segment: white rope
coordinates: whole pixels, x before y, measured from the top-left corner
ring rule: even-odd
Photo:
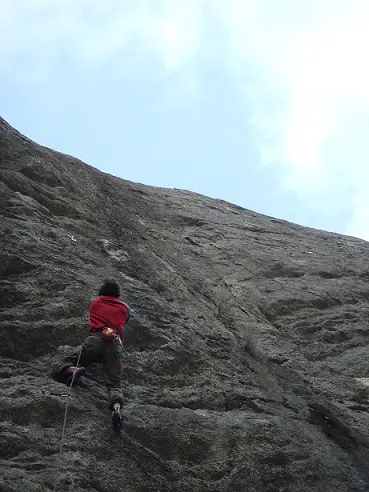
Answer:
[[[79,363],[82,351],[83,345],[82,345],[80,350],[79,355],[77,360],[76,369],[73,374],[71,382],[68,388],[66,405],[65,409],[64,418],[61,437],[59,453],[56,469],[55,479],[54,486],[54,492],[57,490],[60,466],[63,450],[65,439],[65,432],[67,420],[68,410],[69,405],[70,401],[70,393],[72,388],[76,373],[79,367]]]

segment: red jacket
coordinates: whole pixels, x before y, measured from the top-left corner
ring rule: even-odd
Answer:
[[[89,309],[90,325],[90,331],[93,332],[101,328],[108,327],[114,328],[120,337],[129,318],[129,307],[117,298],[106,296],[101,296],[92,301]]]

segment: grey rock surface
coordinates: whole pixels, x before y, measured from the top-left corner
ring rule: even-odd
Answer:
[[[110,492],[180,491],[185,492],[362,492],[369,490],[368,346],[369,342],[369,245],[365,241],[300,226],[249,211],[229,203],[185,191],[147,187],[104,174],[74,158],[35,144],[0,119],[0,382],[0,491],[51,491],[57,478],[57,491]],[[125,301],[134,309],[123,340],[130,356],[125,359],[123,429],[120,440],[113,436],[100,367],[90,367],[82,385],[71,392],[64,452],[58,463],[60,438],[66,401],[66,388],[48,377],[53,358],[67,346],[78,346],[88,332],[88,307],[102,279],[111,276],[119,280]]]

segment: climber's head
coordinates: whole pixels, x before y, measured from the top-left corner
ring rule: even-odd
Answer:
[[[99,296],[106,296],[119,298],[120,294],[120,288],[117,282],[113,279],[105,279],[99,290]]]

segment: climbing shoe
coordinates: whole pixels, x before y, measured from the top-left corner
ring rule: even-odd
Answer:
[[[66,378],[65,383],[67,386],[71,386],[74,387],[78,382],[80,377],[84,375],[86,371],[87,370],[83,367],[79,367],[75,372],[74,374],[71,374]]]

